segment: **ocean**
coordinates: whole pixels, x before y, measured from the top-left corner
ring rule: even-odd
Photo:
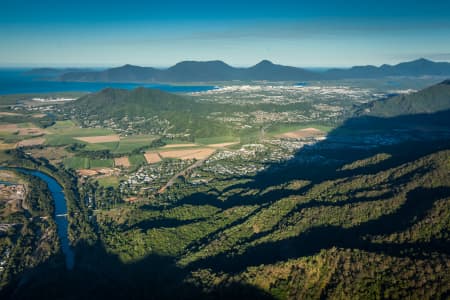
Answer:
[[[167,92],[180,93],[186,93],[206,91],[216,89],[216,86],[202,85],[181,85],[159,84],[133,83],[92,82],[72,82],[52,81],[44,80],[40,77],[25,75],[24,73],[28,69],[0,69],[0,95],[17,94],[32,94],[58,92],[96,92],[109,87],[113,88],[132,89],[140,87],[156,88]]]

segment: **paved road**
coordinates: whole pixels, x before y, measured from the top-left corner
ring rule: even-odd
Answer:
[[[190,170],[194,169],[202,165],[209,157],[215,153],[215,152],[208,156],[208,157],[197,161],[193,164],[187,168],[174,175],[163,187],[159,189],[158,194],[160,194],[164,193],[164,191],[175,183],[176,179],[187,174]]]

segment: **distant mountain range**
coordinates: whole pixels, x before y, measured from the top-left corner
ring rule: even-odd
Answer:
[[[65,81],[108,82],[202,82],[239,80],[244,81],[262,80],[273,81],[294,81],[317,80],[353,79],[370,78],[380,78],[392,76],[450,76],[450,63],[444,62],[434,62],[424,58],[395,65],[369,66],[358,66],[347,69],[333,69],[323,72],[317,72],[295,67],[279,65],[266,60],[248,68],[235,68],[221,61],[208,61],[204,62],[192,61],[183,61],[169,68],[165,69],[127,65],[102,71],[71,71],[57,76],[58,80]]]
[[[42,76],[51,77],[60,76],[67,73],[76,72],[90,72],[94,71],[93,69],[85,68],[35,68],[31,70],[24,73],[27,75],[34,76]]]

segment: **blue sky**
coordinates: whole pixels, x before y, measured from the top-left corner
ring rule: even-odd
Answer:
[[[182,60],[206,60],[219,59],[236,66],[246,66],[254,64],[263,59],[268,59],[281,64],[311,67],[348,66],[354,65],[392,63],[423,57],[441,61],[450,61],[450,1],[406,1],[402,0],[332,1],[289,1],[283,0],[261,1],[144,1],[130,0],[124,1],[0,0],[0,66],[116,66],[128,63],[140,65],[166,67]]]

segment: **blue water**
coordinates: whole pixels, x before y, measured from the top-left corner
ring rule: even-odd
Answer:
[[[69,270],[73,269],[75,261],[75,256],[73,251],[70,245],[68,237],[68,222],[66,214],[67,214],[67,208],[65,196],[63,192],[63,189],[55,179],[39,171],[32,170],[19,168],[13,168],[16,170],[23,173],[32,175],[37,177],[41,179],[46,182],[51,193],[54,202],[55,212],[55,220],[57,227],[57,232],[60,240],[61,246],[62,251],[65,256],[67,269]]]
[[[0,184],[2,184],[6,186],[8,186],[13,185],[13,183],[5,181],[0,180]]]
[[[74,82],[48,81],[36,76],[28,76],[23,73],[27,70],[21,69],[0,69],[0,95],[15,94],[40,93],[61,92],[96,92],[109,87],[115,88],[130,89],[141,87],[156,88],[167,92],[182,93],[198,92],[212,90],[217,88],[216,86],[202,85],[195,86],[191,85],[148,84],[142,83],[122,83],[100,82]]]

